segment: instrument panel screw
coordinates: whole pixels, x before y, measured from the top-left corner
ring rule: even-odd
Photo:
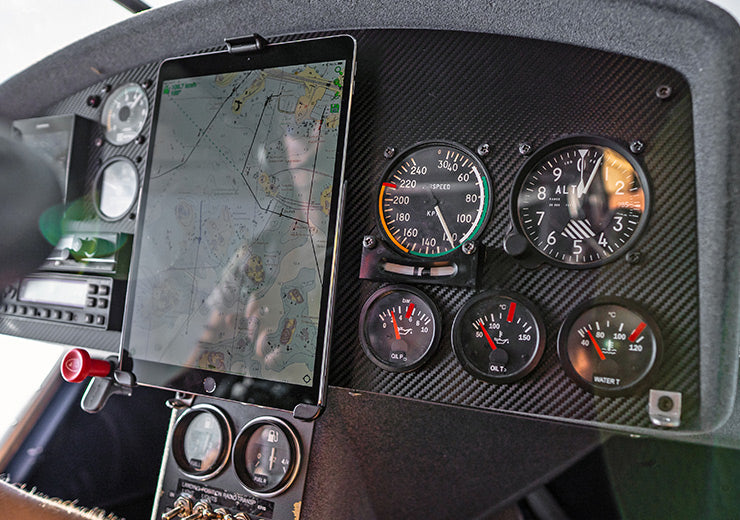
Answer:
[[[630,264],[635,265],[639,264],[641,261],[641,253],[638,251],[632,251],[627,253],[626,257],[626,261]]]
[[[365,235],[363,239],[363,247],[368,249],[372,249],[376,246],[376,242],[375,238],[371,235]]]
[[[144,89],[147,89],[151,87],[153,83],[154,82],[150,79],[146,79],[141,85]]]
[[[476,151],[479,156],[482,157],[486,156],[490,152],[490,148],[489,144],[485,143],[479,145]]]
[[[664,412],[667,412],[672,410],[674,406],[674,401],[668,396],[665,395],[660,397],[657,404],[659,409]]]
[[[87,99],[87,105],[90,107],[95,108],[100,105],[101,100],[100,96],[96,95],[90,95]]]
[[[467,255],[469,255],[473,254],[476,250],[476,244],[472,241],[468,241],[462,244],[462,252]]]
[[[146,137],[143,135],[139,135],[136,139],[136,143],[138,144],[142,144],[146,141]]]
[[[525,156],[530,154],[531,152],[531,145],[525,142],[521,142],[523,143],[520,143],[518,149],[520,154]]]
[[[645,145],[642,141],[638,140],[634,140],[630,145],[630,150],[635,154],[639,154],[643,152],[645,147]]]
[[[387,159],[392,159],[395,154],[395,148],[388,146],[384,151],[384,157]]]
[[[659,99],[664,100],[665,100],[671,97],[672,93],[672,88],[668,85],[660,85],[656,90],[656,95]]]
[[[109,84],[107,84],[102,87],[101,92],[106,94],[110,92],[112,88],[113,87]]]
[[[96,137],[94,141],[94,145],[97,147],[101,147],[103,144],[103,139],[100,137]]]

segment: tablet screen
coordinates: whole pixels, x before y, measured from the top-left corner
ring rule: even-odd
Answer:
[[[130,287],[124,347],[140,383],[287,408],[302,402],[316,404],[329,311],[335,244],[336,216],[341,183],[354,44],[343,54],[315,44],[329,39],[274,45],[246,61],[223,52],[212,56],[199,71],[198,56],[163,64],[160,74],[145,197],[137,234],[138,246]],[[220,72],[211,70],[222,59]]]

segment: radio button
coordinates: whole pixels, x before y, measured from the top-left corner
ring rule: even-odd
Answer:
[[[58,310],[54,310],[52,315],[53,319],[57,319],[58,320],[62,318],[62,312]]]
[[[94,316],[90,314],[86,314],[85,317],[85,322],[89,324],[92,324],[94,320]]]
[[[74,321],[75,317],[75,315],[71,312],[68,311],[64,312],[64,319],[68,321]]]
[[[98,286],[96,285],[92,285],[91,283],[88,288],[88,294],[98,294]]]
[[[19,313],[24,315],[26,314],[28,310],[26,306],[20,306],[18,309],[18,311]]]
[[[97,303],[98,308],[102,308],[104,309],[108,307],[108,299],[103,298],[99,298],[98,301],[98,305]]]
[[[96,324],[99,325],[105,325],[105,316],[100,315],[96,317]]]
[[[12,313],[16,313],[17,309],[17,306],[13,304],[12,303],[9,307],[9,312]]]
[[[51,315],[51,311],[48,309],[43,309],[40,311],[40,315],[44,318],[49,318]]]
[[[98,303],[97,299],[95,298],[89,297],[88,299],[87,297],[86,306],[89,307],[95,307]]]
[[[99,287],[99,294],[103,296],[107,296],[110,292],[110,287],[104,285]]]

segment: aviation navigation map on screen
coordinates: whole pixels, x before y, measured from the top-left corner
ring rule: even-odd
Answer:
[[[344,61],[326,62],[163,81],[148,188],[131,324],[133,343],[129,354],[138,359],[308,386],[313,384],[320,310],[337,150]]]

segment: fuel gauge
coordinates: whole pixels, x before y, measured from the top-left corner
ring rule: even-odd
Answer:
[[[545,344],[545,327],[534,305],[524,297],[513,293],[498,292],[481,294],[470,299],[460,310],[455,318],[452,328],[452,344],[453,350],[464,369],[476,378],[492,383],[509,383],[523,378],[535,368],[542,356]]]

